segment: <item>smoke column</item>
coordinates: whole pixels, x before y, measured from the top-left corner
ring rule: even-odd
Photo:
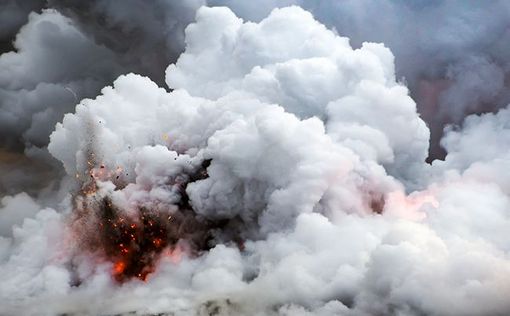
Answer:
[[[487,6],[477,2],[331,1],[262,1],[258,3],[235,1],[166,1],[86,2],[58,0],[2,3],[2,50],[0,57],[0,132],[2,136],[0,198],[0,315],[507,315],[510,311],[509,171],[510,111],[506,94],[508,6],[504,1]]]

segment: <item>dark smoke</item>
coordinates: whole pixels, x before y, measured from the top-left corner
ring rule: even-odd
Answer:
[[[14,50],[12,43],[21,26],[27,22],[29,13],[32,12],[39,12],[44,6],[44,1],[40,0],[35,0],[13,1],[8,0],[0,2],[0,54],[6,52]]]
[[[49,5],[72,19],[84,33],[90,35],[97,44],[105,46],[114,53],[123,66],[122,73],[132,72],[148,76],[157,83],[164,85],[164,71],[168,64],[175,61],[184,48],[184,28],[194,19],[195,11],[204,2],[200,0],[172,1],[162,0],[150,1],[130,0],[119,2],[104,0],[91,1],[69,0],[49,0]]]

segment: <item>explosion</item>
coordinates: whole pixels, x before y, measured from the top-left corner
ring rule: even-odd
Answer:
[[[104,251],[104,255],[113,262],[113,275],[117,281],[123,281],[134,276],[145,281],[148,274],[154,271],[154,267],[157,262],[158,257],[168,244],[167,240],[168,234],[167,227],[161,223],[162,219],[155,214],[141,210],[138,219],[133,219],[126,217],[122,217],[119,213],[107,199],[103,199],[103,204],[100,208],[100,218],[98,234],[100,241],[100,246]]]
[[[0,70],[7,62],[12,80],[0,79],[0,98],[6,90],[10,104],[24,103],[19,109],[11,106],[6,122],[15,126],[11,138],[44,146],[41,122],[59,122],[51,133],[47,149],[25,148],[27,154],[54,162],[59,180],[35,198],[25,194],[0,199],[0,315],[267,315],[272,316],[507,315],[510,310],[510,241],[508,237],[510,200],[510,107],[493,113],[466,116],[462,125],[445,128],[440,144],[445,149],[445,160],[426,163],[432,134],[424,117],[437,122],[432,138],[448,121],[481,108],[508,97],[501,92],[508,67],[499,67],[505,57],[491,58],[486,50],[471,51],[468,58],[463,58],[477,32],[459,38],[460,52],[439,54],[440,50],[425,50],[417,43],[412,67],[410,85],[398,70],[403,51],[394,54],[386,45],[342,37],[344,21],[319,22],[320,17],[298,6],[264,11],[264,6],[274,6],[273,1],[228,3],[242,13],[242,7],[261,7],[253,20],[246,20],[227,7],[199,7],[202,0],[144,2],[137,0],[127,1],[122,11],[111,1],[86,2],[53,0],[46,2],[62,11],[48,10],[31,16],[14,44],[19,51],[0,56]],[[444,8],[443,2],[381,5],[356,1],[350,11],[403,12],[421,21]],[[450,20],[462,28],[491,11],[470,5]],[[294,0],[314,12],[339,12],[345,2]],[[162,47],[171,47],[177,37],[179,57],[151,61]],[[61,50],[63,57],[74,56],[66,67],[47,67],[65,59],[53,50],[62,37],[67,39]],[[413,85],[421,85],[423,106],[431,111],[420,114]],[[433,32],[432,39],[448,43],[453,37],[446,32]],[[442,106],[459,101],[459,109],[440,113]],[[484,33],[499,34],[499,23],[490,24]],[[57,97],[56,108],[35,106]],[[451,66],[427,63],[437,59]],[[78,103],[74,110],[67,109],[68,102]],[[30,117],[16,125],[17,116]],[[173,19],[166,8],[176,8]],[[503,45],[493,49],[501,54]]]
[[[117,282],[125,282],[132,278],[136,278],[145,281],[150,273],[154,272],[156,266],[161,256],[166,253],[171,253],[180,247],[179,243],[185,242],[190,256],[197,255],[202,251],[210,249],[212,236],[211,231],[213,224],[207,221],[196,214],[189,203],[189,198],[186,193],[186,187],[188,183],[207,178],[207,168],[210,164],[211,160],[205,160],[193,174],[187,175],[178,175],[179,179],[187,179],[172,183],[179,195],[179,201],[174,209],[151,209],[144,207],[139,207],[132,212],[126,212],[115,206],[111,198],[107,196],[102,196],[98,191],[98,181],[117,180],[119,177],[117,172],[109,173],[103,163],[99,168],[94,168],[94,155],[92,152],[88,161],[90,178],[82,184],[82,188],[75,198],[75,205],[74,216],[71,224],[81,242],[80,249],[87,249],[91,255],[99,256],[112,263],[112,275]]]

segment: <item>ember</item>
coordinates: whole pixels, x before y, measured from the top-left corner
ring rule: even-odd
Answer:
[[[108,261],[112,262],[112,277],[119,282],[124,282],[134,277],[145,281],[148,275],[154,271],[160,257],[166,253],[179,253],[179,258],[181,250],[178,246],[178,242],[183,240],[190,245],[190,255],[198,255],[201,251],[210,249],[211,233],[219,224],[204,220],[193,211],[185,190],[187,183],[203,179],[208,176],[206,169],[210,165],[210,160],[206,160],[194,174],[184,176],[185,182],[179,184],[180,202],[176,205],[179,209],[149,209],[141,207],[133,213],[128,213],[116,207],[109,197],[100,197],[97,192],[97,186],[94,180],[89,180],[83,183],[81,192],[75,197],[75,217],[72,225],[78,233],[83,246],[94,254],[98,254]]]
[[[117,281],[123,281],[128,278],[135,277],[145,280],[148,274],[154,271],[154,267],[161,252],[167,246],[168,228],[164,223],[163,218],[157,214],[144,210],[140,210],[138,218],[122,217],[121,213],[113,206],[109,200],[105,199],[101,210],[102,214],[101,222],[105,224],[100,227],[99,234],[103,249],[107,258],[114,262],[113,275]]]

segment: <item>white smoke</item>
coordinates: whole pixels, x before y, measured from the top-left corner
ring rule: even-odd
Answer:
[[[187,49],[181,56],[175,66],[171,65],[167,71],[167,82],[171,88],[184,88],[193,95],[215,99],[226,94],[247,94],[265,102],[276,103],[300,118],[315,116],[321,118],[326,124],[327,133],[336,141],[353,150],[365,159],[371,159],[389,166],[397,173],[404,174],[416,164],[420,164],[426,158],[429,132],[416,113],[416,106],[409,96],[406,88],[395,81],[393,55],[381,44],[366,43],[356,51],[350,47],[348,38],[340,38],[310,17],[304,19],[301,12],[274,10],[271,19],[265,19],[258,24],[244,23],[229,13],[224,15],[220,30],[213,19],[208,25],[208,15],[203,17],[205,22],[201,25],[191,25],[187,30]]]
[[[70,223],[74,206],[68,198],[55,210],[47,208],[40,211],[35,201],[23,194],[1,200],[2,225],[0,229],[0,305],[6,315],[104,314],[247,315],[503,315],[509,312],[510,276],[510,241],[506,236],[509,225],[508,152],[510,110],[467,118],[462,128],[449,127],[443,143],[449,153],[444,162],[425,165],[429,133],[405,87],[395,79],[393,54],[381,44],[366,43],[354,50],[347,40],[315,21],[311,14],[297,7],[277,9],[260,22],[244,22],[226,8],[200,8],[195,22],[186,29],[186,50],[165,74],[170,93],[147,78],[132,74],[120,77],[97,98],[84,100],[55,127],[48,150],[63,164],[70,184],[66,188],[74,192],[95,167],[99,196],[108,196],[123,212],[132,213],[138,208],[165,209],[175,216],[181,197],[175,185],[181,175],[193,173],[208,159],[207,177],[190,183],[185,189],[195,213],[211,221],[228,220],[234,227],[216,233],[211,249],[194,256],[188,251],[186,240],[180,241],[169,256],[163,256],[146,282],[136,279],[118,285],[111,277],[112,264],[83,250]],[[238,233],[242,245],[231,238]]]
[[[418,105],[418,109],[431,129],[431,160],[441,158],[443,149],[439,145],[443,127],[448,123],[459,124],[468,114],[490,112],[506,106],[510,101],[508,90],[508,69],[509,61],[507,53],[509,40],[508,23],[510,9],[508,1],[493,1],[490,6],[477,1],[454,1],[349,0],[345,1],[325,0],[259,1],[255,3],[250,1],[212,0],[208,3],[217,5],[226,4],[241,17],[257,21],[261,19],[275,7],[297,4],[313,13],[318,20],[330,27],[334,27],[342,34],[349,37],[356,48],[364,41],[384,42],[396,56],[396,72],[398,78],[404,77]]]
[[[156,1],[126,0],[121,2],[106,0],[83,1],[77,0],[5,0],[0,3],[0,149],[8,154],[22,153],[26,156],[23,160],[38,161],[34,165],[5,163],[0,157],[0,169],[5,174],[1,182],[10,182],[0,186],[0,194],[15,194],[25,191],[33,195],[61,178],[61,171],[47,152],[49,136],[56,122],[61,121],[65,113],[71,112],[79,99],[96,97],[102,87],[109,85],[120,75],[132,72],[148,76],[160,86],[164,86],[164,70],[168,64],[174,63],[184,48],[184,29],[193,19],[197,8],[202,5],[220,6],[226,5],[242,18],[257,22],[266,17],[273,8],[297,4],[310,11],[318,21],[350,38],[352,46],[358,48],[366,41],[383,42],[396,56],[396,78],[406,83],[422,117],[429,127],[431,133],[428,160],[442,159],[445,153],[440,143],[444,127],[451,123],[459,125],[468,114],[493,112],[506,106],[510,101],[508,90],[508,31],[509,7],[507,2],[500,0],[488,5],[474,1],[442,1],[360,0],[350,1],[314,0],[261,0],[257,1],[215,0]],[[317,113],[317,109],[301,109],[300,116]],[[308,90],[321,91],[322,86],[309,86]],[[288,90],[286,97],[294,98],[295,91]],[[302,97],[305,102],[319,104],[319,100],[308,102],[307,97]],[[286,108],[290,110],[291,102],[287,100]],[[333,96],[325,94],[324,101]],[[392,174],[404,172],[392,170]]]

